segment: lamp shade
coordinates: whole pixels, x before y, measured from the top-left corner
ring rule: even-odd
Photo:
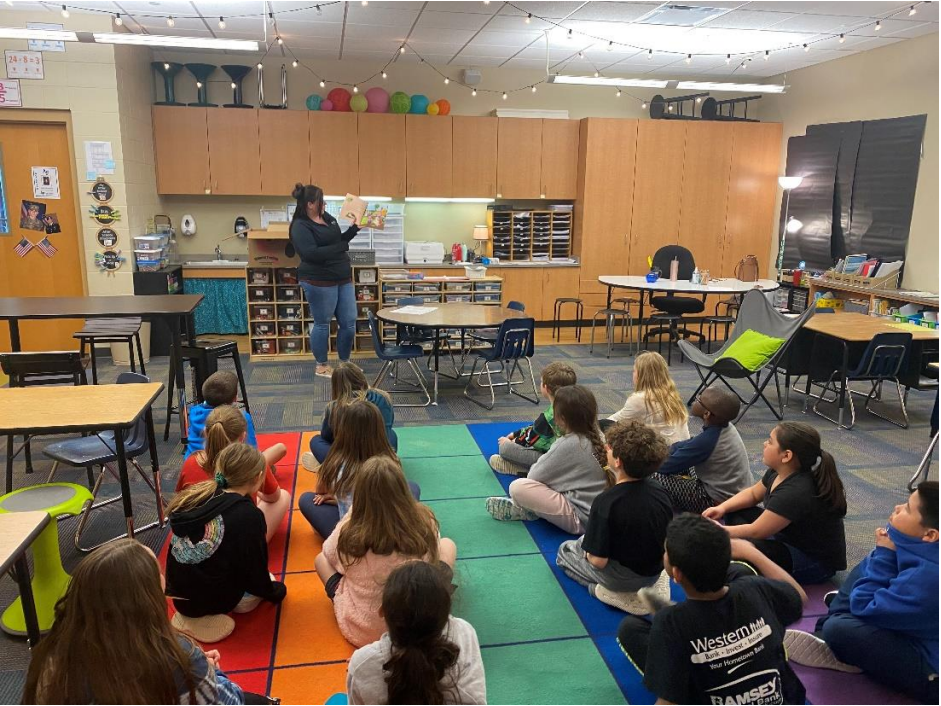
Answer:
[[[473,240],[484,241],[489,240],[489,231],[487,225],[475,225],[473,232]]]
[[[797,187],[802,183],[803,177],[799,176],[779,176],[778,181],[779,185],[783,190],[787,191]]]

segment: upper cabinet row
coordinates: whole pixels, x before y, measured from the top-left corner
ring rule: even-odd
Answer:
[[[158,193],[165,194],[289,195],[296,182],[317,184],[328,194],[356,193],[375,196],[478,197],[517,199],[575,199],[579,132],[579,121],[452,116],[434,116],[154,106],[153,119]]]

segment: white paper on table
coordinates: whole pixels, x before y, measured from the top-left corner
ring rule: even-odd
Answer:
[[[436,311],[437,307],[432,307],[414,306],[409,305],[394,310],[390,313],[406,315],[424,315]]]

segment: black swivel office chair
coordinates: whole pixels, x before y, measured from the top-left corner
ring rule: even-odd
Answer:
[[[703,313],[705,306],[705,294],[701,299],[667,294],[663,295],[651,296],[650,303],[656,311],[650,318],[654,321],[662,321],[665,325],[654,328],[648,328],[644,338],[646,340],[653,335],[669,334],[671,344],[679,339],[681,333],[686,337],[702,337],[701,333],[679,326],[684,315]],[[671,262],[675,259],[679,260],[678,280],[690,280],[696,266],[692,253],[684,247],[676,245],[668,245],[657,250],[653,257],[653,266],[660,269],[661,277],[669,278]]]

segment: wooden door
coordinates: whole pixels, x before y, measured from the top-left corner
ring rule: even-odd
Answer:
[[[327,112],[313,111],[308,114],[309,123],[310,147],[309,152],[311,183],[322,188],[325,194],[343,196],[348,193],[360,194],[358,156],[357,113]]]
[[[481,197],[492,198],[496,197],[498,136],[498,119],[489,117],[452,116],[452,192],[455,197]]]
[[[537,199],[541,197],[541,183],[542,137],[543,121],[538,119],[518,118],[498,118],[498,129],[497,198],[512,199]]]
[[[358,118],[359,170],[360,190],[362,195],[402,198],[406,195],[406,139],[405,116],[393,114],[375,114],[359,113]]]
[[[559,120],[547,119],[543,121],[541,175],[541,193],[548,199],[575,199],[576,189],[579,136],[579,120]]]
[[[517,301],[525,304],[525,313],[538,321],[543,318],[543,292],[544,268],[515,268],[508,267],[497,270],[490,270],[503,278],[502,302],[505,307],[512,301]]]
[[[157,191],[161,194],[204,194],[211,188],[207,118],[207,109],[181,106],[153,106],[152,111],[157,184]]]
[[[782,140],[782,125],[778,123],[735,123],[732,131],[733,139],[729,186],[729,195],[724,244],[724,260],[722,276],[732,276],[737,263],[746,255],[757,255],[760,278],[768,278],[773,246],[776,242],[775,200],[780,163]]]
[[[700,270],[708,269],[712,277],[726,276],[723,272],[723,244],[725,233],[732,149],[733,124],[718,122],[690,122],[686,126],[685,152],[681,199],[678,243],[691,251]]]
[[[2,201],[6,204],[9,232],[0,236],[0,297],[55,296],[83,296],[85,292],[85,271],[81,262],[85,254],[79,238],[80,224],[76,222],[76,193],[70,156],[71,152],[65,124],[0,122],[0,168],[5,188]],[[52,320],[48,321],[24,321],[19,324],[22,350],[74,350],[79,347],[71,335],[83,326],[81,320]],[[46,236],[46,232],[21,226],[22,201],[35,202],[45,206],[45,214],[56,214],[61,232]],[[35,198],[33,193],[31,166],[57,167],[60,199]],[[11,351],[7,322],[0,322],[0,351]],[[52,257],[47,257],[36,245],[46,237],[57,251]],[[23,237],[35,245],[21,257],[13,250]],[[125,242],[118,245],[128,254],[133,248]]]
[[[635,188],[634,177],[638,121],[607,118],[589,118],[581,121],[580,132],[577,195],[577,202],[574,209],[573,250],[581,259],[579,293],[600,293],[606,290],[597,280],[600,275],[629,274],[628,262]]]
[[[645,274],[648,270],[647,260],[661,247],[670,244],[677,244],[679,240],[679,219],[683,181],[683,169],[687,121],[643,120],[638,125],[633,213],[631,227],[631,239],[629,261],[629,274]]]
[[[452,120],[451,116],[406,115],[406,170],[407,182],[406,195],[422,197],[452,197]]]
[[[282,196],[290,200],[290,195],[296,183],[310,184],[309,139],[308,111],[274,110],[260,110],[258,114],[258,127],[260,154],[261,186],[261,195]]]
[[[261,189],[261,174],[259,140],[259,121],[257,109],[245,109],[207,108],[207,117],[209,141],[210,171],[212,183],[212,193],[218,195],[257,195]]]
[[[579,297],[579,285],[580,271],[578,267],[559,267],[555,268],[547,267],[542,269],[543,286],[542,291],[542,320],[552,321],[555,300],[560,297]],[[571,307],[566,307],[566,312],[571,311]]]

